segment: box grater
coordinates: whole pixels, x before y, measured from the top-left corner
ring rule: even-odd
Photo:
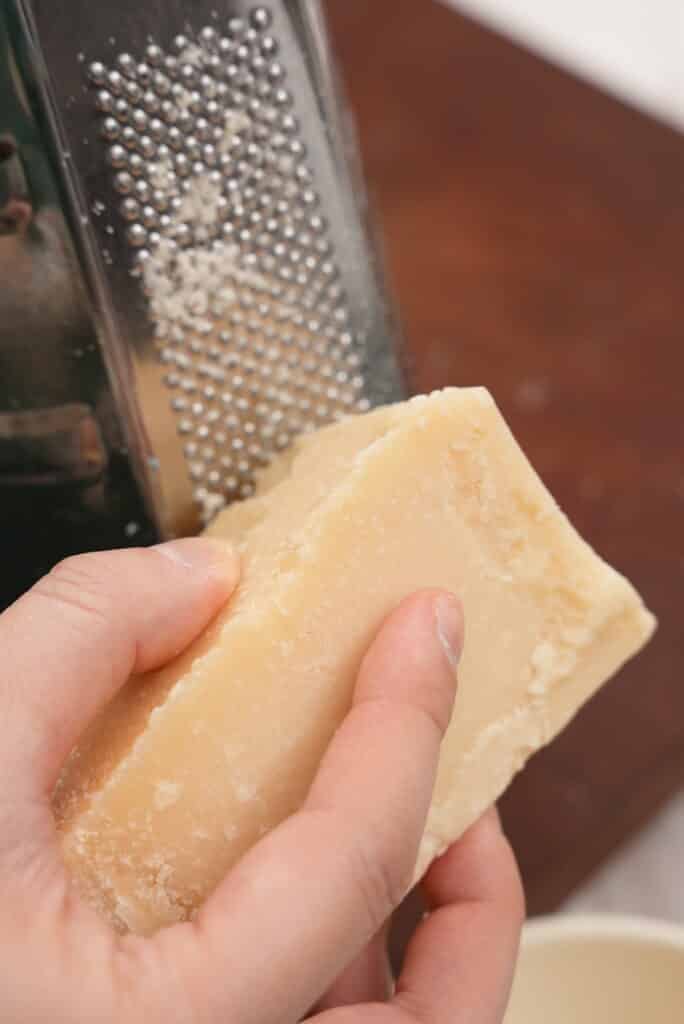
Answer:
[[[77,550],[122,546],[195,531],[226,504],[251,494],[256,472],[299,433],[404,394],[395,325],[368,220],[350,118],[341,95],[320,5],[314,0],[271,0],[263,5],[233,0],[117,0],[0,0],[0,502],[5,571],[0,604],[7,603],[60,558]]]

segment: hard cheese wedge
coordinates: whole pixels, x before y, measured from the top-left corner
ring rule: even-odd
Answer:
[[[256,498],[225,511],[210,531],[237,544],[243,557],[243,579],[237,598],[203,638],[165,670],[132,682],[104,713],[68,764],[54,801],[66,860],[86,897],[121,928],[146,933],[191,914],[241,854],[301,804],[326,746],[349,706],[359,661],[386,614],[419,587],[445,587],[460,595],[466,608],[467,638],[455,715],[443,747],[439,778],[418,867],[418,875],[498,797],[529,756],[556,735],[589,696],[649,638],[655,623],[628,582],[602,561],[576,533],[530,467],[486,390],[449,390],[341,423],[307,438],[269,471]]]

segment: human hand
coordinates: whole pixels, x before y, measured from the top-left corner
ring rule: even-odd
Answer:
[[[334,738],[302,810],[259,843],[226,878],[192,923],[173,926],[151,939],[116,935],[78,898],[63,872],[49,798],[67,753],[98,710],[130,676],[160,666],[190,643],[227,601],[240,575],[236,560],[214,541],[194,540],[150,550],[91,555],[67,561],[0,617],[0,717],[4,725],[0,772],[0,1018],[7,1024],[293,1024],[316,1005],[316,1024],[500,1024],[507,998],[523,914],[519,880],[513,857],[494,816],[487,817],[431,869],[423,886],[432,911],[415,933],[395,993],[390,993],[382,928],[409,886],[432,792],[441,740],[451,713],[462,627],[459,605],[447,595],[426,591],[405,602],[385,624],[362,665],[352,710]]]

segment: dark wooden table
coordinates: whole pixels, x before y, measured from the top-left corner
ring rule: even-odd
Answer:
[[[491,389],[532,460],[581,531],[638,584],[662,623],[652,648],[601,693],[551,748],[534,759],[503,802],[504,817],[522,866],[532,913],[552,909],[684,781],[684,137],[633,111],[431,0],[328,0],[334,32],[358,121],[368,177],[375,195],[412,361],[413,388],[424,391],[450,384],[485,384]]]

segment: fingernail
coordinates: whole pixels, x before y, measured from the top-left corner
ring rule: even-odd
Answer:
[[[238,557],[230,544],[211,538],[190,538],[176,540],[159,545],[154,549],[170,560],[194,572],[207,573],[225,578],[233,578],[238,572]]]
[[[438,598],[435,604],[435,613],[437,632],[438,637],[447,659],[454,670],[458,668],[461,659],[463,646],[463,616],[460,602],[454,596],[444,595]]]

